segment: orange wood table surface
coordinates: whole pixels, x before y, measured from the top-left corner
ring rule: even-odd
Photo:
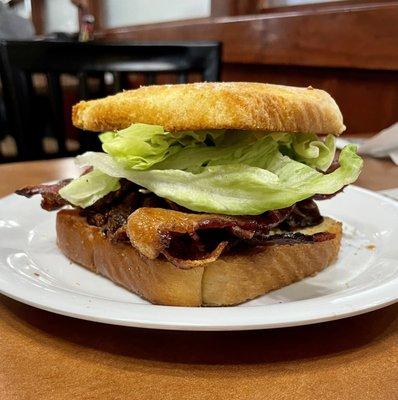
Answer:
[[[36,309],[0,295],[0,399],[186,399],[364,399],[391,400],[398,399],[398,304],[374,312],[343,320],[303,327],[245,332],[178,332],[138,329],[106,325],[69,318]],[[0,165],[0,197],[5,195],[24,185],[68,177],[75,173],[72,160],[62,160]],[[367,160],[359,185],[374,189],[380,189],[398,186],[398,167],[387,161]]]

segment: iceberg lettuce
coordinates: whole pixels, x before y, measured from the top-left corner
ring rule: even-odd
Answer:
[[[120,178],[107,175],[98,170],[94,169],[94,170],[73,180],[66,186],[59,190],[59,194],[73,205],[85,208],[91,205],[109,193],[120,188],[119,179]]]
[[[167,156],[147,170],[138,170],[121,163],[118,158],[104,153],[89,152],[77,157],[77,163],[82,166],[93,166],[95,174],[102,174],[104,182],[114,179],[125,178],[165,198],[194,211],[236,215],[257,215],[269,210],[283,208],[316,194],[331,194],[357,179],[362,167],[362,160],[356,153],[356,147],[352,145],[346,146],[342,151],[339,158],[340,167],[328,175],[318,171],[313,165],[326,167],[334,157],[327,153],[334,151],[334,143],[330,142],[324,146],[310,136],[300,142],[285,135],[263,135],[256,138],[246,134],[226,132],[219,135],[211,136],[212,142],[206,145],[207,138],[200,140],[192,135],[188,146],[181,146],[171,158]],[[85,207],[93,204],[93,199],[104,195],[104,185],[99,178],[87,180],[87,174],[74,181],[63,189],[61,195],[73,204]],[[84,187],[84,194],[77,199],[79,186]],[[231,135],[227,143],[227,134]]]
[[[356,147],[352,145],[344,147],[339,158],[339,167],[333,173],[323,174],[332,163],[335,152],[335,138],[329,134],[323,142],[314,134],[307,133],[293,134],[280,132],[272,133],[241,131],[195,131],[175,133],[165,132],[161,126],[134,124],[128,128],[117,132],[107,132],[100,136],[105,153],[88,152],[76,158],[80,166],[93,166],[93,171],[74,180],[60,191],[60,195],[74,205],[86,208],[110,192],[119,189],[119,179],[125,178],[163,197],[194,211],[238,215],[257,215],[269,210],[283,208],[316,194],[332,194],[356,180],[362,168],[362,160],[356,153]]]
[[[127,128],[116,132],[107,132],[100,135],[103,150],[123,166],[134,170],[165,169],[195,170],[200,167],[208,165],[243,164],[262,167],[265,153],[278,147],[281,152],[291,158],[323,171],[327,170],[333,160],[335,149],[334,137],[330,135],[322,142],[315,134],[305,133],[296,134],[284,133],[276,133],[270,134],[262,132],[240,131],[193,131],[174,133],[166,132],[161,126],[142,124],[134,124]]]
[[[174,133],[165,132],[162,126],[142,124],[134,124],[125,129],[115,132],[107,132],[100,135],[103,150],[124,166],[136,170],[145,170],[180,151],[185,148],[198,147],[206,147],[205,141],[208,137],[214,139],[224,134],[223,131],[196,132],[192,131],[186,132]]]

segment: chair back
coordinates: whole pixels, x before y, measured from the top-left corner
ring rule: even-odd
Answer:
[[[216,42],[146,42],[110,43],[92,42],[86,43],[50,41],[0,41],[0,76],[2,81],[4,102],[11,131],[16,143],[18,160],[26,160],[61,157],[73,154],[66,147],[65,112],[61,74],[75,75],[78,79],[78,89],[80,99],[87,99],[93,96],[90,86],[90,79],[99,79],[94,96],[99,97],[122,90],[128,73],[142,74],[146,85],[155,84],[160,75],[175,75],[174,82],[183,83],[188,82],[189,72],[199,73],[203,81],[217,81],[220,77],[220,44]],[[43,149],[43,134],[37,121],[40,112],[35,95],[35,86],[32,82],[33,74],[41,74],[45,76],[49,113],[47,120],[51,127],[51,132],[57,143],[57,150],[49,155]],[[79,134],[80,147],[77,151],[92,149],[98,141],[95,135]],[[112,78],[110,85],[105,78],[106,74]]]

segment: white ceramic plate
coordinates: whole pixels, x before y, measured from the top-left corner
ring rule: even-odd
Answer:
[[[0,200],[0,292],[19,301],[53,312],[83,319],[113,324],[151,328],[185,330],[239,330],[283,327],[308,324],[347,317],[377,309],[397,301],[398,297],[398,203],[375,193],[356,187],[348,187],[344,193],[330,200],[319,202],[323,214],[332,216],[344,222],[344,233],[342,249],[337,263],[317,275],[236,307],[198,308],[174,307],[153,305],[105,279],[69,261],[57,248],[55,240],[55,213],[44,212],[39,206],[39,199],[27,199],[13,195]]]

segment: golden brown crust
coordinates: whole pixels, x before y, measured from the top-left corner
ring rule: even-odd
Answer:
[[[201,267],[189,269],[180,269],[164,259],[151,260],[139,254],[138,250],[127,244],[112,244],[102,236],[99,228],[88,225],[76,210],[63,210],[57,213],[57,235],[58,245],[63,253],[72,260],[93,271],[103,275],[152,302],[158,304],[182,306],[213,306],[238,304],[317,273],[332,263],[337,258],[341,239],[341,224],[327,217],[321,225],[301,231],[309,234],[325,231],[335,233],[335,238],[324,242],[287,245],[277,245],[238,254],[226,254],[216,261]]]
[[[82,101],[73,107],[72,118],[74,125],[79,128],[98,132],[123,129],[134,123],[141,123],[161,125],[168,131],[176,131],[214,129],[231,129],[293,132],[309,132],[319,134],[341,134],[345,129],[341,112],[333,99],[327,92],[309,87],[301,88],[259,83],[235,82],[226,83],[204,83],[150,86],[124,92],[98,100]]]

